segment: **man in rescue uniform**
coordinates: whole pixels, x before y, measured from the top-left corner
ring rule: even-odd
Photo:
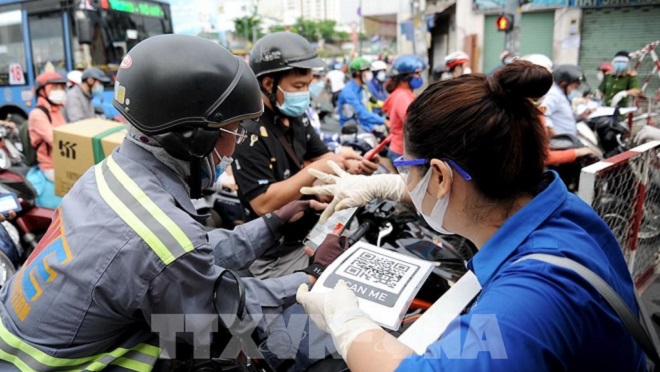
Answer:
[[[613,70],[605,75],[598,88],[603,96],[603,101],[606,106],[614,106],[623,107],[627,106],[627,100],[623,99],[629,96],[639,96],[641,93],[641,83],[635,71],[629,71],[630,63],[629,53],[625,51],[619,51],[615,56],[612,61]]]
[[[159,340],[193,342],[196,350],[209,348],[209,332],[218,331],[217,313],[242,297],[215,288],[226,268],[241,269],[277,245],[281,227],[309,208],[309,202],[297,202],[231,231],[217,230],[207,233],[190,200],[199,196],[203,188],[214,184],[216,164],[227,165],[236,143],[246,137],[239,121],[259,117],[263,109],[257,80],[245,63],[217,44],[197,37],[177,35],[164,35],[150,38],[135,46],[124,59],[118,71],[113,104],[128,121],[128,134],[121,147],[104,161],[87,171],[64,198],[47,233],[21,269],[0,292],[0,371],[100,370],[123,371],[151,371],[162,352]],[[301,283],[313,284],[317,275],[343,251],[337,236],[330,236],[314,257],[313,265],[301,272],[271,280],[244,279],[244,312],[236,310],[237,314],[257,320],[257,334],[264,335],[269,324],[260,314],[278,314],[294,303],[296,290]],[[232,329],[250,334],[254,326],[241,323]]]

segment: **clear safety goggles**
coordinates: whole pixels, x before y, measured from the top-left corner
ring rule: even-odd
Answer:
[[[247,131],[245,127],[241,124],[239,124],[236,130],[232,131],[224,128],[219,128],[218,127],[219,131],[227,133],[235,136],[236,138],[236,144],[240,144],[244,142],[247,138]]]
[[[408,182],[410,170],[410,167],[415,166],[425,165],[430,163],[430,159],[413,159],[405,160],[403,156],[402,156],[394,160],[393,164],[396,168],[399,173],[406,182]],[[444,158],[442,160],[448,163],[451,167],[455,169],[457,173],[467,181],[472,180],[472,177],[460,166],[454,161],[450,159]]]

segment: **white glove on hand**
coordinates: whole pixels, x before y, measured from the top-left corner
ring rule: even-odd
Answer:
[[[660,140],[660,129],[649,125],[645,125],[636,135],[634,141],[636,143],[641,143],[652,140]]]
[[[619,102],[623,99],[627,97],[628,97],[628,92],[625,90],[618,93],[613,97],[611,102],[611,106],[614,107],[618,106]]]
[[[344,360],[346,360],[350,346],[355,339],[364,332],[380,328],[369,316],[360,309],[356,295],[349,289],[343,280],[339,280],[333,291],[322,293],[310,293],[307,285],[303,284],[298,288],[296,299],[304,308],[306,312],[318,327],[331,335],[337,350]]]
[[[221,174],[218,180],[217,184],[219,184],[221,188],[226,188],[234,192],[237,190],[237,185],[235,179],[233,175],[229,175],[226,171],[225,173]]]
[[[309,173],[320,180],[326,183],[326,185],[301,188],[300,192],[305,195],[327,195],[334,196],[333,200],[328,206],[321,216],[319,221],[324,222],[336,211],[353,207],[359,207],[364,205],[374,199],[384,199],[398,202],[403,200],[407,192],[405,183],[399,175],[375,175],[371,176],[357,175],[352,175],[343,170],[334,162],[330,160],[327,165],[334,171],[335,175],[325,173],[312,168],[308,169]]]

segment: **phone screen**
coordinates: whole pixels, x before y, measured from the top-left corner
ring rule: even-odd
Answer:
[[[14,195],[10,194],[2,194],[4,195],[0,195],[0,213],[6,213],[10,211],[19,209],[19,206],[18,201]]]
[[[344,231],[351,221],[358,208],[355,207],[336,212],[324,223],[318,222],[310,232],[304,242],[304,244],[315,250],[316,250],[325,239],[327,235],[333,233],[337,229],[339,229],[338,233],[340,234]]]

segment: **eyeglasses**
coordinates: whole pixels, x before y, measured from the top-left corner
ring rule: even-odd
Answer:
[[[403,156],[402,156],[394,160],[393,164],[397,169],[400,175],[406,180],[409,174],[409,168],[412,166],[416,166],[428,164],[430,163],[430,159],[416,159],[404,160]],[[455,168],[456,172],[462,176],[466,181],[471,181],[472,177],[461,167],[457,163],[450,159],[444,158],[439,159],[447,162],[451,167]]]
[[[244,142],[247,138],[247,131],[244,126],[240,123],[236,130],[232,131],[224,128],[217,128],[222,132],[223,132],[236,136],[236,144],[240,144]]]

